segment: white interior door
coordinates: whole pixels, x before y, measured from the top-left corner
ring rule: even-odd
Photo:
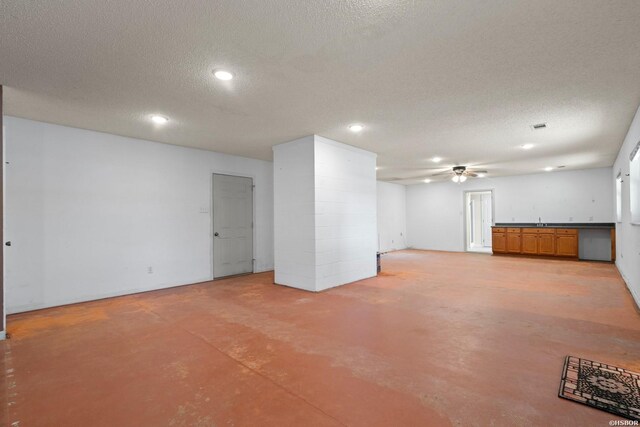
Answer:
[[[253,182],[251,178],[226,175],[213,174],[213,238],[214,278],[218,278],[233,275],[253,272]]]

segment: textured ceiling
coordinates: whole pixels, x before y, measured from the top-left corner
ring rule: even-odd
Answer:
[[[272,145],[314,133],[379,153],[379,179],[425,178],[435,166],[429,159],[435,155],[443,158],[440,168],[460,164],[487,169],[492,176],[537,172],[544,167],[564,165],[568,169],[611,165],[640,101],[640,1],[596,0],[484,0],[480,1],[338,0],[310,1],[288,0],[165,1],[85,0],[47,1],[3,0],[0,4],[0,83],[6,85],[6,114],[140,138],[270,160]],[[231,82],[216,81],[210,72],[216,68],[228,69],[237,75]],[[172,119],[161,128],[147,119],[154,112]],[[346,128],[352,122],[364,123],[365,131],[355,135]],[[549,128],[535,132],[529,125],[547,122]],[[530,151],[520,149],[524,143],[536,144]]]

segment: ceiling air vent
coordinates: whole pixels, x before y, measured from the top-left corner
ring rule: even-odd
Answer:
[[[535,130],[543,129],[547,127],[547,124],[545,123],[538,123],[540,124],[536,124],[532,125],[532,128]]]

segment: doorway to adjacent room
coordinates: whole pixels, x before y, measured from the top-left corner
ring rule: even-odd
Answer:
[[[465,192],[464,200],[465,204],[465,245],[466,251],[490,253],[492,244],[491,237],[491,227],[493,224],[493,195],[491,190]]]

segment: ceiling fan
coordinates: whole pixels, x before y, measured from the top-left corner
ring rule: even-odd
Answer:
[[[473,178],[478,177],[482,177],[488,172],[485,170],[481,170],[469,169],[465,166],[454,166],[451,171],[442,172],[433,176],[442,175],[449,175],[453,172],[452,181],[456,183],[461,183],[466,181],[469,176]]]
[[[479,170],[467,168],[466,166],[455,166],[452,168],[404,168],[402,169],[409,170],[423,171],[423,173],[416,175],[392,177],[384,180],[389,182],[402,181],[414,181],[418,180],[422,181],[429,182],[430,178],[434,178],[442,176],[449,176],[453,174],[451,180],[457,183],[465,182],[468,177],[477,177],[482,178],[487,174],[487,170]],[[428,173],[433,170],[438,172],[436,173]]]

